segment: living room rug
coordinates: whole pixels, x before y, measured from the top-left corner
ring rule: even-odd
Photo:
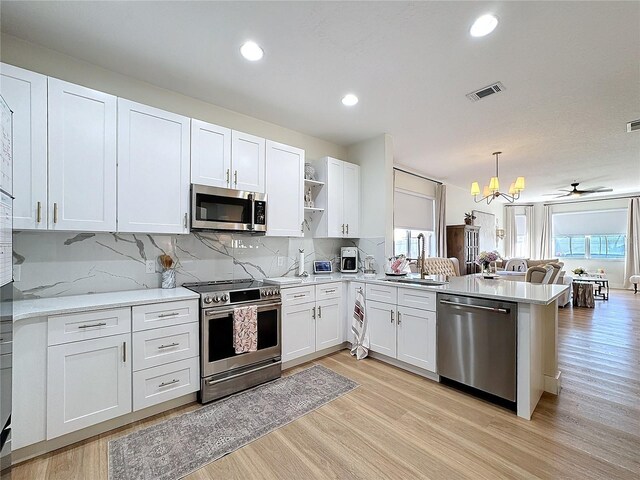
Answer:
[[[300,417],[349,392],[359,385],[355,382],[321,365],[315,365],[302,371],[253,388],[207,405],[197,410],[132,433],[109,442],[109,480],[173,480],[178,479]]]

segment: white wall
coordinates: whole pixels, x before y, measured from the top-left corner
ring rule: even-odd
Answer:
[[[95,65],[25,41],[3,33],[0,39],[0,58],[2,62],[112,94],[124,98],[233,129],[245,132],[304,149],[308,159],[316,159],[326,156],[346,158],[346,148],[293,130],[240,113],[236,112],[129,77],[105,69]]]
[[[624,281],[624,260],[598,259],[561,259],[565,264],[564,269],[568,272],[579,267],[591,272],[601,268],[605,270],[611,287],[614,288],[622,288]],[[552,213],[586,211],[599,210],[622,209],[628,208],[628,199],[609,199],[607,200],[588,200],[571,203],[559,203],[551,204]],[[539,259],[541,233],[542,229],[544,204],[538,203],[534,205],[534,224],[533,239]]]

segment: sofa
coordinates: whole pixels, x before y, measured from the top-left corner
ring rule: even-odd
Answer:
[[[567,275],[563,269],[558,275],[554,283],[568,285],[569,289],[558,298],[558,306],[563,307],[571,302],[573,276]],[[563,262],[560,262],[558,258],[537,260],[533,259],[525,258],[528,267],[536,267],[543,266],[550,263],[556,263],[564,266]],[[523,272],[522,276],[514,275],[503,278],[516,281],[525,281],[525,272]],[[504,266],[507,260],[501,260],[496,262],[496,267],[498,271],[504,271]]]

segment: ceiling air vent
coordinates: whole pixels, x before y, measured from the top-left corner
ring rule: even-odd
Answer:
[[[500,81],[496,83],[485,87],[473,92],[466,95],[470,100],[474,102],[486,97],[500,92],[506,89]]]
[[[627,123],[627,132],[631,132],[633,131],[640,130],[640,119],[633,121]]]

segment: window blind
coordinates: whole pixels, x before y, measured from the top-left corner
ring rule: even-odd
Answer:
[[[560,213],[554,213],[552,217],[553,223],[553,235],[594,235],[617,234],[626,234],[626,228],[627,214],[626,209],[616,209],[614,210],[606,210]]]
[[[433,231],[435,226],[434,217],[434,199],[418,193],[396,188],[394,198],[394,228],[412,230]]]

